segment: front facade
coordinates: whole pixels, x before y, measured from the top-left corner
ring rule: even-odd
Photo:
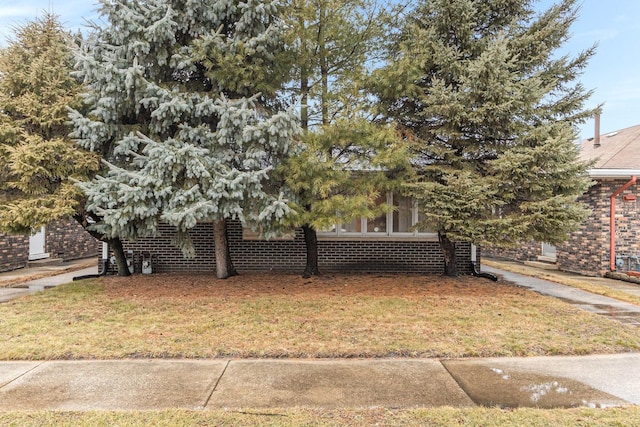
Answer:
[[[640,125],[582,141],[580,152],[581,160],[596,162],[589,173],[595,184],[581,197],[581,201],[589,206],[591,213],[579,230],[569,235],[566,242],[556,247],[554,255],[543,251],[549,246],[539,242],[528,242],[517,248],[508,250],[498,249],[489,249],[484,252],[490,256],[521,261],[544,261],[556,263],[560,270],[595,276],[602,276],[617,273],[633,275],[640,274],[640,209],[637,178],[640,174]]]
[[[51,258],[58,258],[64,261],[92,257],[100,255],[101,244],[84,230],[76,221],[70,219],[54,222],[47,227],[39,230],[31,236],[25,235],[0,234],[0,272],[26,267],[29,261]]]
[[[415,205],[408,199],[390,194],[380,201],[396,207],[394,211],[373,219],[360,218],[347,224],[338,224],[326,230],[318,231],[319,269],[324,272],[334,272],[343,271],[441,274],[444,270],[444,260],[436,233],[412,231],[419,218],[419,214]],[[243,228],[239,221],[229,221],[228,226],[229,245],[234,266],[240,271],[278,271],[301,272],[305,269],[306,251],[302,230],[298,228],[282,238],[267,240],[261,239],[259,235]],[[180,251],[171,243],[174,236],[173,227],[166,225],[160,227],[160,237],[142,238],[132,242],[125,242],[125,252],[132,260],[134,271],[140,272],[145,258],[153,261],[153,272],[186,271],[203,272],[215,270],[213,223],[200,223],[192,230],[191,235],[196,251],[196,258],[186,260]],[[477,251],[469,243],[458,243],[457,264],[460,274],[472,274],[471,261],[479,262]]]

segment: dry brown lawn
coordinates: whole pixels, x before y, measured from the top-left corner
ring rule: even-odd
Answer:
[[[305,280],[296,275],[255,273],[220,281],[209,275],[161,274],[128,278],[112,277],[76,282],[0,305],[0,360],[33,359],[156,357],[391,357],[395,356],[416,357],[523,356],[626,352],[640,349],[640,328],[624,325],[610,319],[585,312],[569,304],[506,283],[471,277],[445,278],[441,276],[329,274]]]
[[[391,427],[485,427],[489,426],[518,427],[580,426],[585,427],[633,426],[640,425],[640,407],[593,409],[579,408],[546,410],[522,408],[511,410],[504,410],[497,408],[457,408],[392,409],[378,408],[333,410],[311,409],[262,409],[195,411],[179,410],[124,412],[105,411],[73,412],[45,411],[0,413],[0,425],[20,427],[92,427],[111,426],[128,427],[149,426],[160,427],[191,426],[247,426],[280,427],[314,426],[331,427],[347,426],[358,427],[382,426]]]

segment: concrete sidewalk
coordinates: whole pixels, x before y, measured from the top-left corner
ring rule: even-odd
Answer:
[[[614,319],[623,323],[635,326],[640,326],[640,306],[625,302],[605,296],[595,294],[576,288],[545,280],[510,272],[487,266],[483,266],[483,271],[495,274],[502,280],[508,281],[517,285],[534,291],[544,295],[555,297],[588,311]],[[622,286],[640,287],[640,286],[632,284],[624,283]],[[594,280],[598,278],[585,277],[580,276],[584,280]],[[620,282],[610,279],[604,279],[613,282]]]
[[[15,298],[30,294],[73,281],[74,277],[98,273],[98,258],[89,258],[66,262],[60,265],[25,268],[0,273],[0,303],[8,301]]]
[[[601,407],[640,404],[640,353],[600,356],[469,359],[451,360],[417,359],[344,360],[146,360],[88,361],[0,362],[0,410],[149,410],[169,408],[200,409],[233,408],[365,408],[376,407],[399,408],[446,406],[459,407],[482,406],[551,408],[580,406]]]
[[[273,360],[269,359],[247,360],[198,360],[30,361],[0,362],[0,410],[90,410],[146,410],[170,408],[190,409],[300,407],[325,408],[363,408],[376,407],[399,408],[444,406],[463,407],[480,405],[506,407],[601,407],[640,404],[640,353],[570,357],[497,358],[440,360],[422,359]],[[616,309],[618,314],[640,311],[639,307],[542,280],[488,268],[482,269],[500,274],[501,278],[542,293],[563,299],[591,311]],[[22,288],[4,288],[0,291],[22,290],[27,293],[69,282],[76,276],[97,273],[97,265],[30,281],[20,280]]]

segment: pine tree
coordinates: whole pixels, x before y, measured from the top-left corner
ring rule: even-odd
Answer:
[[[366,117],[366,95],[361,88],[368,75],[368,65],[378,53],[385,33],[386,11],[376,1],[362,0],[343,1],[327,0],[290,0],[286,8],[290,31],[288,41],[293,56],[291,90],[300,103],[300,118],[303,131],[302,150],[288,164],[287,183],[296,195],[296,213],[292,223],[303,228],[306,247],[306,264],[303,277],[319,274],[318,259],[317,230],[360,217],[374,218],[389,206],[376,204],[381,194],[393,187],[395,179],[383,179],[386,175],[380,170],[397,168],[404,150],[398,150],[395,142],[396,134],[391,126],[375,126]],[[376,168],[364,175],[364,168]],[[381,164],[384,158],[389,165]]]
[[[0,53],[0,229],[8,232],[26,233],[57,220],[72,217],[82,225],[87,226],[87,217],[92,215],[84,210],[84,197],[79,188],[74,185],[74,180],[84,180],[96,173],[99,167],[98,157],[88,151],[80,149],[69,137],[68,107],[80,107],[82,86],[79,81],[71,76],[74,62],[72,51],[77,47],[71,34],[64,30],[55,14],[45,13],[43,17],[15,29],[15,36]],[[120,241],[92,232],[94,237],[121,248]],[[124,252],[118,251],[119,255],[124,259]],[[91,220],[100,221],[94,215]]]
[[[157,235],[160,221],[173,225],[177,231],[176,243],[187,257],[196,255],[188,232],[202,221],[214,221],[217,276],[223,279],[234,273],[226,238],[226,219],[238,219],[248,226],[259,227],[266,233],[284,222],[289,209],[280,186],[271,179],[272,170],[292,153],[299,128],[293,114],[277,110],[276,94],[286,73],[280,60],[283,45],[277,3],[272,1],[211,0],[196,2],[185,0],[105,1],[100,11],[108,24],[104,29],[96,26],[79,59],[78,73],[90,89],[86,101],[90,107],[89,114],[73,113],[75,135],[84,147],[102,154],[107,169],[97,178],[82,185],[88,196],[88,208],[100,214],[105,220],[99,227],[101,232],[129,239]]]
[[[340,119],[307,134],[304,139],[304,150],[287,162],[285,177],[288,188],[296,194],[295,203],[289,204],[296,214],[290,217],[290,223],[303,228],[306,247],[306,264],[303,277],[320,274],[318,266],[317,230],[327,230],[339,224],[346,224],[363,217],[371,219],[391,210],[391,206],[378,201],[389,191],[397,191],[411,172],[407,160],[406,150],[399,144],[397,132],[393,126],[378,126],[365,118],[356,116],[348,119]]]
[[[407,17],[387,66],[376,75],[376,90],[383,115],[401,125],[412,151],[418,179],[404,188],[419,201],[424,220],[421,225],[437,231],[445,259],[445,274],[456,276],[455,241],[466,241],[481,245],[513,245],[528,239],[558,243],[585,218],[586,208],[575,201],[590,184],[585,172],[588,166],[577,161],[576,126],[595,112],[583,107],[591,93],[575,81],[593,53],[592,48],[572,58],[558,55],[557,51],[568,38],[570,25],[577,18],[575,0],[564,0],[537,15],[530,0],[431,0],[420,2]]]
[[[354,97],[359,92],[353,88],[366,77],[367,68],[375,58],[383,43],[388,21],[388,12],[379,2],[371,0],[289,0],[286,8],[288,22],[290,30],[287,39],[293,56],[292,61],[293,80],[291,89],[299,99],[302,129],[308,129],[320,124],[329,125],[334,119],[345,118],[344,111],[350,109],[362,100]]]

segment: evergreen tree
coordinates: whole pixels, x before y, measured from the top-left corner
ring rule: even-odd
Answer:
[[[76,46],[71,35],[63,29],[56,16],[46,12],[43,17],[15,29],[15,37],[0,54],[0,229],[9,232],[26,233],[57,220],[72,217],[86,228],[89,216],[95,223],[99,218],[85,211],[83,194],[74,184],[73,180],[82,180],[95,174],[99,166],[98,158],[88,151],[80,149],[69,137],[68,107],[80,107],[81,100],[79,94],[83,90],[80,82],[71,76],[74,62],[72,51]],[[110,243],[114,248],[121,247],[120,241],[91,231],[94,237]],[[124,253],[121,249],[116,254],[124,260]],[[121,272],[129,273],[125,263]]]
[[[366,77],[367,69],[380,50],[383,44],[388,21],[388,13],[377,1],[371,0],[289,0],[287,6],[287,18],[290,30],[287,38],[290,49],[293,54],[292,63],[293,80],[291,89],[299,100],[300,106],[301,125],[305,130],[319,124],[328,125],[335,119],[345,118],[347,109],[353,112],[353,106],[362,102],[357,89],[358,84]]]
[[[296,194],[296,214],[292,223],[303,228],[307,253],[304,277],[319,274],[316,230],[335,225],[337,221],[348,222],[362,216],[373,218],[390,207],[376,204],[380,194],[393,187],[393,180],[383,179],[386,175],[380,171],[388,167],[394,169],[402,156],[395,143],[396,134],[392,128],[373,126],[365,117],[366,94],[361,90],[368,73],[367,67],[380,50],[386,27],[386,11],[377,2],[368,0],[337,1],[333,0],[290,0],[287,7],[290,32],[287,39],[293,56],[291,91],[299,101],[301,125],[304,131],[301,152],[288,163],[287,184]],[[362,173],[364,168],[376,168],[367,175]],[[383,160],[389,161],[389,165],[382,164]]]
[[[206,0],[198,3],[187,0],[104,1],[100,10],[108,25],[104,28],[96,27],[79,57],[78,74],[91,89],[86,99],[90,109],[88,114],[74,113],[75,136],[85,148],[101,153],[107,169],[97,178],[82,185],[88,196],[88,208],[102,215],[105,221],[97,226],[102,233],[129,239],[157,235],[159,221],[173,225],[177,233],[176,243],[187,257],[195,252],[188,232],[200,221],[214,221],[217,276],[223,279],[234,273],[226,237],[226,219],[238,219],[248,226],[260,226],[265,233],[284,221],[289,209],[279,186],[271,178],[272,170],[292,152],[299,127],[292,114],[276,110],[276,93],[286,75],[280,55],[282,51],[282,21],[278,19],[278,6],[276,1]]]
[[[285,177],[287,185],[296,195],[290,205],[296,214],[289,217],[291,224],[302,227],[306,246],[306,264],[303,277],[320,274],[318,260],[317,230],[328,230],[339,224],[346,224],[363,217],[371,219],[391,210],[391,206],[378,202],[387,192],[400,190],[400,184],[406,180],[411,171],[408,165],[406,151],[398,142],[397,132],[393,126],[379,126],[362,117],[353,117],[349,119],[340,119],[304,136],[304,150],[287,162]]]
[[[437,231],[445,259],[445,274],[456,276],[455,241],[466,241],[481,245],[514,245],[526,239],[560,243],[585,217],[586,208],[575,201],[589,186],[585,165],[577,161],[576,125],[595,113],[583,107],[591,92],[575,81],[593,53],[592,48],[573,57],[557,56],[557,51],[568,38],[570,26],[577,16],[576,0],[563,0],[538,15],[529,0],[424,0],[407,17],[387,66],[376,74],[376,90],[382,115],[396,122],[404,131],[418,172],[416,180],[404,188],[418,200],[424,219],[420,225]]]

